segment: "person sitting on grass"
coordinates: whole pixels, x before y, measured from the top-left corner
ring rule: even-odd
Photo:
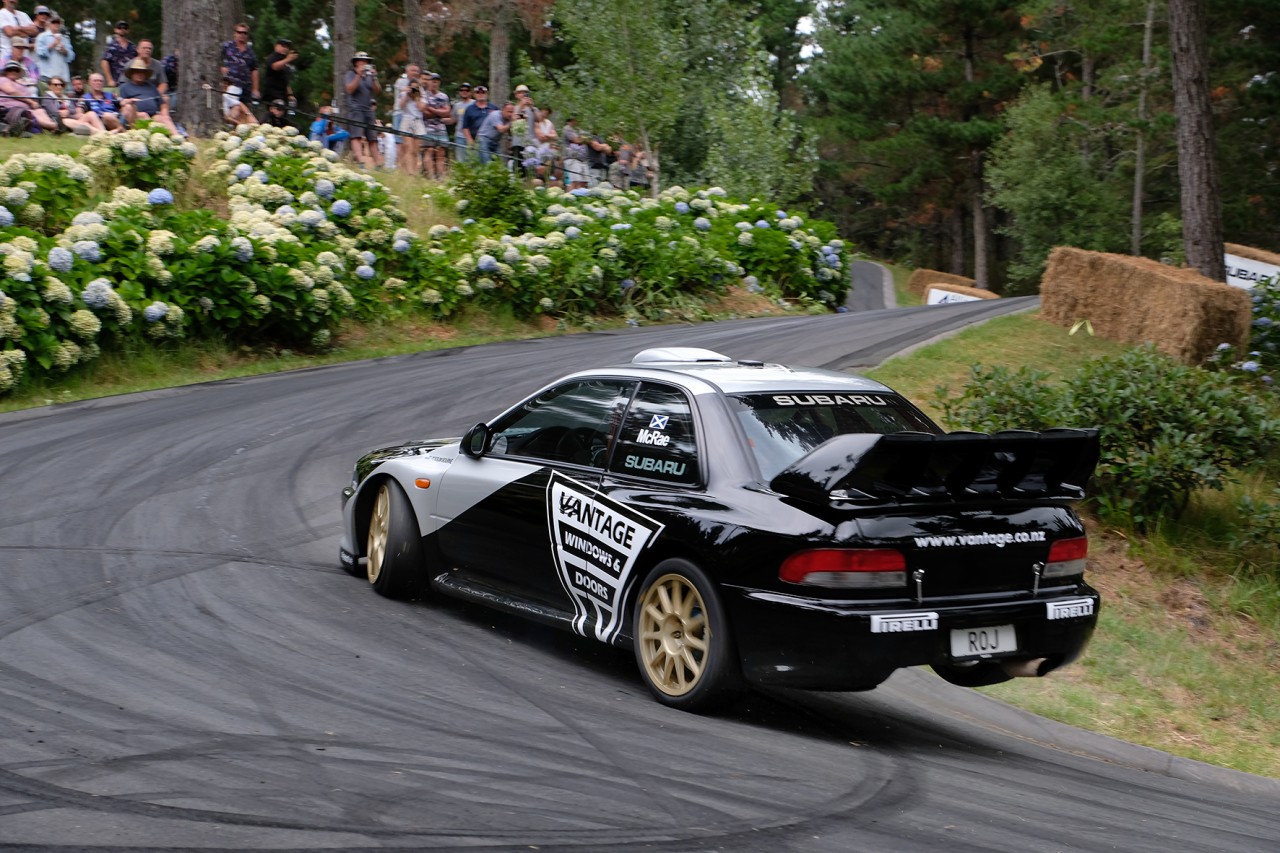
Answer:
[[[12,112],[26,110],[26,121],[9,121],[10,132],[17,133],[19,127],[26,131],[29,122],[34,122],[34,130],[56,131],[57,124],[39,104],[21,80],[26,71],[20,62],[12,60],[5,64],[0,80],[0,106],[6,109],[6,120],[17,117]]]
[[[105,77],[101,74],[96,72],[89,75],[89,89],[81,100],[83,104],[85,111],[94,113],[108,131],[118,132],[123,129],[120,120],[119,113],[120,109],[118,100],[114,94],[105,90]]]
[[[166,100],[154,82],[149,79],[152,70],[149,62],[139,58],[131,61],[125,71],[126,79],[119,87],[119,93],[121,105],[121,116],[127,127],[134,127],[138,121],[148,119],[165,127],[175,136],[180,135],[169,115]]]
[[[250,125],[259,123],[247,104],[241,100],[243,90],[229,77],[224,77],[222,81],[223,85],[223,110],[224,120],[233,127],[242,124]]]
[[[84,105],[82,101],[66,94],[66,81],[61,76],[54,76],[49,79],[47,93],[43,100],[46,109],[56,121],[75,133],[83,135],[96,135],[107,131],[98,116]]]

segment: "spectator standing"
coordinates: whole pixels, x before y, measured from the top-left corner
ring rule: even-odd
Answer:
[[[485,117],[478,131],[477,136],[479,143],[479,160],[481,164],[487,164],[500,149],[505,136],[509,133],[514,120],[515,106],[510,102],[506,102],[500,111],[490,111],[485,113]]]
[[[241,100],[247,103],[251,100],[258,100],[260,96],[258,64],[254,53],[249,43],[249,29],[247,23],[237,23],[233,29],[234,39],[223,43],[221,51],[221,72],[224,77],[230,77],[233,84],[241,89]]]
[[[588,148],[575,117],[571,117],[566,121],[562,136],[563,144],[563,179],[567,189],[585,188],[589,186]]]
[[[591,186],[606,182],[608,178],[608,171],[613,153],[612,148],[600,135],[596,134],[587,138],[588,158]]]
[[[48,6],[42,5],[37,5],[32,13],[33,21],[37,31],[34,36],[29,36],[34,42],[34,38],[45,31],[54,13]]]
[[[466,162],[468,144],[463,133],[463,121],[466,111],[475,101],[472,97],[470,84],[464,82],[458,86],[458,94],[451,107],[451,116],[447,123],[452,124],[453,142],[453,156],[459,162]]]
[[[82,101],[86,108],[96,114],[108,130],[118,130],[122,127],[119,118],[119,105],[117,97],[105,89],[105,77],[99,73],[94,73],[89,76],[89,88]]]
[[[378,130],[376,126],[373,105],[375,97],[382,92],[382,88],[376,76],[376,70],[368,53],[360,50],[351,59],[352,69],[345,72],[343,88],[346,94],[346,111],[349,119],[353,155],[358,162],[370,168],[380,165],[381,155],[378,146]]]
[[[447,172],[447,156],[449,140],[446,122],[452,115],[449,98],[446,93],[440,91],[440,74],[432,72],[426,75],[425,90],[423,94],[422,109],[425,127],[425,150],[424,154],[427,176],[435,180],[443,180]]]
[[[419,79],[421,72],[420,66],[413,64],[409,64],[401,75],[394,81],[392,94],[393,100],[392,125],[394,130],[403,130],[403,113],[402,104],[404,100],[404,96],[409,87],[419,85]]]
[[[39,79],[46,84],[54,77],[58,77],[65,81],[70,77],[70,64],[75,61],[76,56],[69,37],[61,32],[62,20],[60,16],[54,15],[49,18],[47,28],[37,36],[35,42],[35,58],[39,71]]]
[[[39,31],[30,17],[24,12],[17,8],[18,0],[3,0],[3,8],[0,8],[0,59],[8,57],[11,50],[11,39],[18,36],[29,38],[34,38]]]
[[[168,114],[167,101],[156,85],[150,81],[151,68],[149,62],[141,58],[135,58],[126,69],[126,79],[118,88],[121,106],[121,116],[127,126],[135,126],[138,120],[149,119],[164,126],[176,136],[179,132]]]
[[[559,137],[554,124],[551,119],[552,109],[546,108],[537,111],[538,119],[534,129],[534,135],[537,142],[535,151],[539,164],[537,168],[539,176],[551,181],[557,179],[557,162],[559,155],[557,144]]]
[[[464,114],[462,126],[463,137],[469,152],[478,152],[479,131],[488,113],[500,109],[488,103],[488,91],[485,85],[477,85],[474,90],[474,103],[468,107]]]
[[[273,51],[267,58],[263,75],[262,97],[269,102],[280,100],[289,105],[294,103],[290,80],[294,70],[294,63],[300,55],[293,49],[292,40],[281,37],[276,39]]]
[[[121,20],[116,22],[112,36],[108,39],[108,43],[100,64],[106,87],[115,89],[122,81],[125,69],[137,55],[137,47],[128,38],[130,26],[127,21]]]
[[[410,175],[421,175],[420,138],[425,136],[426,132],[423,109],[424,101],[421,85],[414,79],[401,91],[396,106],[400,114],[400,130],[411,135],[400,138],[403,150],[399,155],[399,168]]]
[[[521,84],[515,88],[515,108],[513,126],[511,133],[511,154],[517,168],[522,169],[525,158],[532,156],[537,145],[535,130],[538,114],[527,85]]]

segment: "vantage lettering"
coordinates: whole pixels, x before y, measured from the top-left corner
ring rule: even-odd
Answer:
[[[580,496],[570,493],[561,493],[559,511],[561,516],[577,521],[591,531],[604,534],[615,543],[626,548],[630,547],[636,528],[626,520],[613,515],[597,503],[585,501]]]
[[[625,467],[643,471],[681,476],[686,471],[686,464],[668,460],[661,460],[650,457],[627,455],[624,462]]]

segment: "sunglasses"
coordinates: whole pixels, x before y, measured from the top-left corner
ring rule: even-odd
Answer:
[[[60,88],[64,87],[64,83],[58,82],[50,82],[48,85],[52,88]]]

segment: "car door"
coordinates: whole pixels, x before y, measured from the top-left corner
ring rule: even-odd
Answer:
[[[443,478],[437,506],[439,547],[449,569],[459,572],[466,581],[488,587],[500,593],[565,612],[577,612],[559,567],[560,548],[553,545],[554,507],[571,508],[572,501],[566,493],[591,494],[598,487],[611,440],[636,384],[633,380],[592,378],[567,381],[538,394],[492,425],[487,450],[479,459],[460,454]]]

